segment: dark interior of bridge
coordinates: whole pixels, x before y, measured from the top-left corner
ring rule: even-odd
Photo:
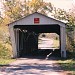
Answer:
[[[19,30],[19,53],[18,51],[19,57],[24,57],[28,55],[29,56],[30,55],[35,56],[35,55],[39,56],[43,55],[41,56],[45,56],[51,53],[52,52],[53,52],[52,54],[56,56],[58,56],[56,55],[60,56],[60,47],[59,49],[55,49],[54,52],[53,51],[53,49],[43,49],[39,50],[38,47],[38,37],[40,33],[57,33],[60,37],[60,26],[58,25],[16,25],[15,24],[14,29],[18,28]]]

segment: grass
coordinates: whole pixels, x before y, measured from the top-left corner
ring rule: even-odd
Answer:
[[[53,44],[54,48],[59,48],[60,44],[59,45],[59,40],[53,40],[54,43]]]
[[[69,60],[60,60],[56,62],[61,66],[61,67],[64,71],[68,71],[72,73],[74,74],[72,75],[75,75],[75,60],[71,59]]]
[[[14,59],[0,59],[0,66],[7,65],[12,62],[16,60]]]

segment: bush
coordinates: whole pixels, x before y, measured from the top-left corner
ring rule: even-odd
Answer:
[[[7,59],[11,58],[11,55],[9,50],[1,44],[0,45],[0,58]]]

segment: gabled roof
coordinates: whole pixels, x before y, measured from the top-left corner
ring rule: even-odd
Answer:
[[[65,22],[61,21],[51,17],[45,15],[41,13],[35,12],[36,13],[42,15],[46,17],[57,21],[65,24]],[[34,13],[33,12],[33,14],[34,14]]]
[[[30,16],[34,14],[38,14],[46,17],[50,19],[54,20],[63,24],[67,24],[63,22],[54,18],[50,17],[40,13],[36,12],[33,13],[22,18],[13,22],[7,25],[10,25],[23,19],[28,18],[26,17]]]

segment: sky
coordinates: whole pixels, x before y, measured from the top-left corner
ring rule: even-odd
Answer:
[[[2,9],[3,5],[2,4],[2,0],[0,0],[0,12]]]
[[[74,4],[75,6],[75,0],[42,0],[46,2],[51,2],[54,6],[58,8],[65,9],[67,11],[73,7]],[[4,0],[0,0],[0,10],[1,12],[3,7],[2,2]]]
[[[75,4],[75,0],[45,0],[43,1],[50,2],[54,5],[54,6],[58,8],[65,9],[67,11],[72,8],[73,8],[73,7]]]

